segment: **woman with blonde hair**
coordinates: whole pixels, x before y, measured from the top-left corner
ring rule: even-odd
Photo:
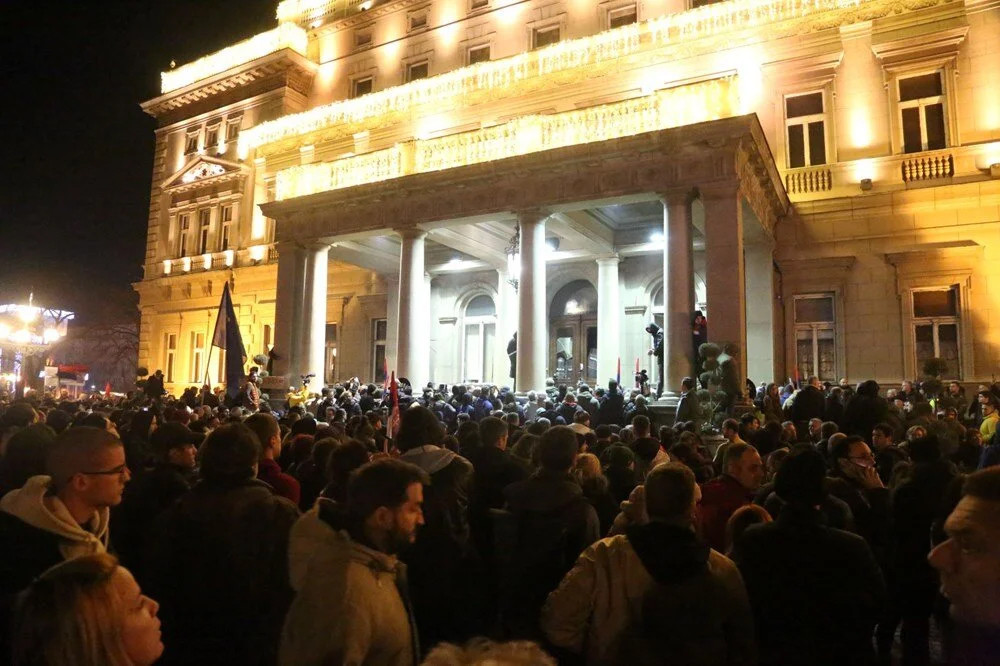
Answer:
[[[154,663],[163,653],[157,602],[142,594],[133,576],[110,555],[102,553],[70,559],[49,569],[20,594],[14,612],[11,637],[13,666],[147,666]]]

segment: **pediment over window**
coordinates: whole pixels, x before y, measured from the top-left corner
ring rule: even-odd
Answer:
[[[944,17],[918,25],[901,25],[873,33],[871,49],[888,73],[926,66],[939,66],[956,58],[960,47],[969,31],[968,22],[964,15]]]
[[[246,175],[249,169],[244,165],[236,162],[200,156],[195,156],[162,184],[163,189],[179,190],[194,186],[198,186],[207,181],[221,181]]]

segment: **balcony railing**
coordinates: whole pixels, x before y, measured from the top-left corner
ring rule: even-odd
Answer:
[[[833,186],[833,179],[831,169],[825,167],[810,167],[792,170],[785,173],[785,186],[788,194],[804,194],[830,191]]]
[[[901,171],[902,179],[905,183],[934,180],[954,176],[955,170],[953,155],[949,153],[945,154],[940,153],[930,155],[922,154],[912,158],[906,159],[901,163]]]

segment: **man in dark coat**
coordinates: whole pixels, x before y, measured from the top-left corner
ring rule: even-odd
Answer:
[[[696,392],[694,379],[690,377],[686,377],[682,380],[681,387],[681,395],[677,405],[674,422],[677,423],[692,421],[695,423],[696,432],[700,427],[702,419],[700,403]]]
[[[153,531],[147,563],[149,594],[159,601],[164,643],[169,645],[161,664],[196,664],[269,665],[275,663],[283,619],[293,597],[288,578],[288,536],[300,512],[291,501],[275,495],[267,485],[253,477],[261,446],[255,433],[239,422],[216,428],[203,445],[201,455],[201,481],[162,514]]]
[[[500,564],[501,620],[513,637],[539,638],[538,615],[547,594],[555,588],[583,550],[600,538],[598,514],[583,494],[582,488],[570,472],[577,454],[577,437],[573,430],[565,426],[554,426],[545,432],[537,446],[541,469],[527,479],[510,485],[503,491],[507,501],[507,522],[497,526],[504,539],[497,542],[497,551],[505,553],[509,559]]]
[[[596,420],[593,426],[615,424],[620,426],[624,424],[624,409],[625,401],[622,393],[616,380],[610,380],[608,384],[608,391],[602,399],[600,403]]]
[[[509,377],[515,380],[515,389],[516,387],[516,370],[517,348],[517,332],[515,332],[507,345],[507,353],[510,363]]]
[[[885,398],[879,395],[879,385],[873,380],[868,380],[858,385],[855,395],[848,400],[844,410],[843,420],[840,424],[842,432],[849,435],[856,435],[862,437],[869,437],[875,425],[887,420],[889,416],[889,405]]]
[[[121,504],[112,510],[111,519],[113,530],[112,542],[121,564],[131,571],[141,586],[145,586],[144,560],[148,541],[156,518],[188,490],[196,479],[195,469],[197,448],[205,437],[193,432],[181,423],[168,422],[156,429],[150,439],[155,459],[154,467],[138,477],[127,486]]]
[[[654,322],[650,322],[644,330],[652,336],[652,343],[651,347],[647,353],[655,357],[659,371],[659,379],[657,387],[656,396],[658,398],[662,395],[664,388],[664,334],[662,329]]]
[[[157,369],[155,373],[146,380],[144,388],[144,392],[146,396],[156,401],[160,400],[165,393],[164,380],[162,370]]]
[[[873,554],[864,540],[856,535],[826,526],[818,507],[824,503],[826,463],[818,452],[803,447],[791,453],[778,470],[775,485],[776,494],[786,503],[775,522],[750,528],[737,540],[733,557],[741,570],[754,613],[761,664],[873,664],[875,659],[871,636],[885,599],[885,584]]]

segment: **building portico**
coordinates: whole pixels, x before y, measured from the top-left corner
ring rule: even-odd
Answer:
[[[386,305],[386,366],[415,385],[491,378],[468,367],[492,365],[492,383],[508,384],[507,342],[517,330],[517,391],[538,390],[561,367],[561,379],[606,382],[620,363],[627,378],[636,359],[656,373],[645,353],[650,341],[641,328],[657,316],[654,292],[661,293],[666,344],[665,389],[675,391],[681,378],[692,371],[691,316],[697,302],[707,306],[712,341],[738,344],[742,377],[747,373],[747,359],[753,357],[752,371],[775,375],[772,251],[775,225],[788,211],[789,203],[757,117],[748,115],[567,146],[497,160],[434,170],[287,198],[260,206],[274,221],[279,250],[274,371],[296,385],[301,374],[324,375],[321,302],[338,287],[317,276],[330,258],[383,274],[396,291]],[[556,292],[578,280],[593,290],[593,297],[558,301],[563,312],[553,311]],[[551,322],[575,317],[580,333],[552,340]],[[477,294],[492,300],[491,314],[462,316],[459,308],[473,306]],[[766,297],[772,317],[756,312]],[[696,295],[696,284],[705,284],[701,302]]]

